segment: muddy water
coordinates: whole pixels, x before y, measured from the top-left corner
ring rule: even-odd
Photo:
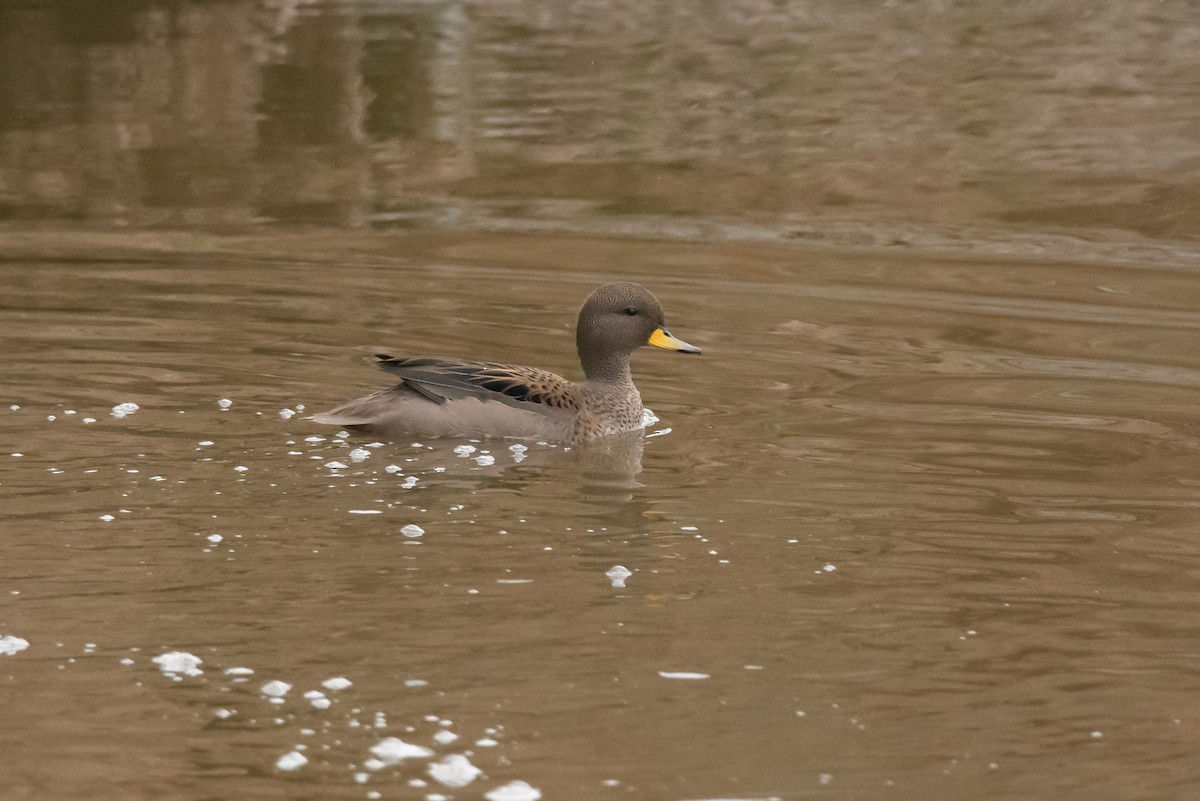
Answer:
[[[1200,483],[1200,301],[1194,10],[1184,4],[816,4],[143,2],[111,6],[33,0],[0,8],[0,799],[667,799],[1190,798],[1197,790]],[[673,333],[705,349],[701,358],[642,351],[633,369],[655,421],[642,436],[573,447],[417,438],[385,443],[310,423],[304,416],[387,383],[369,354],[444,354],[523,362],[578,376],[571,329],[578,304],[599,282],[636,279],[662,298]]]
[[[1200,604],[1197,523],[1197,284],[1188,268],[881,256],[730,243],[694,244],[477,234],[381,236],[373,253],[304,261],[311,237],[241,239],[243,254],[204,258],[8,264],[2,325],[8,380],[3,416],[5,513],[3,630],[31,644],[5,661],[3,752],[19,797],[281,797],[469,797],[518,779],[556,798],[857,797],[1169,796],[1195,780],[1194,649]],[[383,382],[355,347],[504,357],[572,373],[573,307],[601,278],[637,277],[659,291],[674,331],[706,349],[700,360],[647,351],[635,363],[644,399],[660,418],[640,447],[531,448],[519,463],[504,442],[399,442],[351,451],[372,444],[279,412],[319,409]],[[467,758],[487,776],[453,791],[426,775],[429,758],[371,769],[369,748],[388,736]],[[178,650],[203,659],[198,676],[168,677],[151,659]],[[294,772],[276,770],[276,760],[300,746],[309,763]],[[279,705],[260,692],[271,679],[294,685]],[[619,564],[633,573],[620,588],[605,573]],[[110,407],[128,400],[141,409],[118,420]],[[320,682],[339,675],[354,685],[334,692]],[[315,708],[307,690],[321,690],[333,705]]]

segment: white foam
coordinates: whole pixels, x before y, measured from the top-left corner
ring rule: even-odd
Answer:
[[[418,745],[407,743],[397,737],[388,737],[371,747],[369,751],[377,758],[387,764],[395,764],[409,758],[427,758],[435,755],[431,749]]]
[[[332,677],[322,682],[322,686],[331,691],[339,691],[352,686],[352,682],[348,679],[344,677],[339,676],[337,677]]]
[[[658,675],[663,678],[677,680],[701,680],[710,678],[710,674],[696,672],[680,671],[659,671]]]
[[[221,399],[217,401],[218,406],[223,410],[227,410],[233,405],[233,401],[229,399]]]
[[[129,402],[123,402],[112,407],[111,414],[118,419],[136,413],[140,408],[137,403]]]
[[[541,797],[541,792],[524,781],[518,780],[497,787],[485,793],[483,797],[489,801],[538,801]]]
[[[476,451],[476,447],[466,444],[456,446],[453,450],[455,454],[461,457],[465,457],[468,456]]]
[[[432,738],[436,743],[443,745],[447,745],[460,738],[459,736],[453,732],[444,729],[435,733]]]
[[[451,787],[463,787],[469,784],[483,772],[464,756],[452,753],[439,762],[430,764],[427,769],[430,776],[443,785]]]
[[[173,676],[177,675],[198,676],[204,672],[198,666],[203,664],[203,660],[189,653],[180,651],[173,651],[156,656],[152,660],[165,675]]]
[[[279,416],[283,419],[287,420],[294,416],[296,413],[295,411],[289,408],[284,408],[279,411]]]
[[[626,579],[633,575],[629,569],[621,565],[615,565],[604,574],[611,580],[613,588],[624,588]]]
[[[332,701],[322,692],[318,690],[309,690],[304,693],[304,698],[309,701],[314,708],[321,710],[327,709],[332,705]]]
[[[293,687],[293,685],[280,680],[272,680],[262,685],[260,691],[262,694],[272,698],[281,698],[287,694]]]
[[[404,537],[415,538],[423,536],[426,530],[415,524],[407,524],[399,530]]]
[[[364,448],[355,448],[349,452],[349,456],[353,462],[362,462],[371,457],[371,452]]]
[[[28,648],[30,644],[27,640],[13,635],[6,635],[0,638],[0,655],[13,655]]]
[[[307,763],[309,759],[297,750],[293,750],[279,757],[275,765],[278,770],[290,772],[297,770]]]

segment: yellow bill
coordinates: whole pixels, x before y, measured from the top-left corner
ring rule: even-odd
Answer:
[[[655,329],[648,340],[648,344],[664,349],[686,353],[697,354],[701,354],[701,349],[674,337],[663,326]]]

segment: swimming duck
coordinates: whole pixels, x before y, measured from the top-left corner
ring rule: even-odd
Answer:
[[[380,368],[400,378],[400,383],[310,417],[315,421],[393,438],[408,434],[520,438],[572,443],[641,428],[643,411],[641,397],[632,380],[629,364],[631,353],[645,344],[683,353],[700,354],[700,349],[672,336],[666,329],[663,307],[650,291],[632,282],[605,284],[592,293],[579,311],[576,330],[577,348],[585,379],[576,383],[549,371],[523,366],[443,358],[376,356]]]

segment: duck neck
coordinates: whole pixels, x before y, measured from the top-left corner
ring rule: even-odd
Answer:
[[[618,386],[632,385],[632,379],[628,354],[614,355],[606,359],[581,359],[586,379],[590,382],[608,384]]]

